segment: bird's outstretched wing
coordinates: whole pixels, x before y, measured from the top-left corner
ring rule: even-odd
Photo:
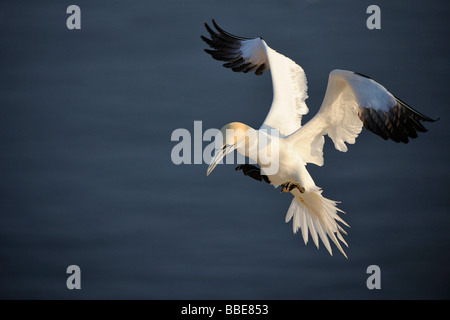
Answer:
[[[274,95],[271,108],[261,128],[268,129],[274,128],[279,130],[282,135],[286,136],[298,130],[301,126],[301,117],[308,113],[308,108],[305,102],[307,95],[307,86],[306,77],[303,69],[290,59],[270,48],[262,38],[246,38],[235,36],[223,30],[212,20],[213,25],[217,31],[212,30],[205,22],[205,26],[210,35],[211,39],[201,36],[201,37],[213,50],[205,49],[214,59],[226,62],[222,65],[236,72],[245,72],[254,71],[256,75],[261,75],[266,70],[270,69],[271,73]]]
[[[361,131],[363,126],[369,130],[385,139],[390,139],[396,142],[408,143],[409,138],[417,138],[417,132],[427,132],[426,128],[422,125],[421,121],[437,121],[418,112],[399,99],[394,96],[381,85],[368,77],[354,72],[341,70],[333,70],[330,74],[326,93],[321,107],[316,115],[300,129],[289,137],[305,162],[314,163],[320,166],[323,164],[323,153],[324,135],[328,135],[334,143],[336,149],[343,152],[348,151],[345,143],[354,144],[356,138]]]

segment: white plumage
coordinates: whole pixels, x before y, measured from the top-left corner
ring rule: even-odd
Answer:
[[[417,138],[417,132],[427,132],[420,121],[436,121],[418,112],[394,96],[381,85],[368,77],[351,71],[333,70],[329,76],[327,90],[322,104],[317,114],[302,127],[301,119],[309,110],[305,102],[307,98],[307,81],[303,69],[293,61],[269,47],[262,38],[245,38],[232,35],[220,28],[213,19],[214,31],[205,23],[211,38],[201,37],[213,50],[205,49],[213,58],[226,62],[224,66],[238,72],[254,72],[258,75],[270,69],[274,94],[271,107],[259,131],[241,123],[231,123],[222,128],[221,133],[225,136],[226,129],[239,129],[258,136],[263,132],[272,132],[276,130],[279,135],[270,136],[272,143],[276,142],[278,155],[277,173],[268,172],[258,157],[253,156],[247,151],[240,152],[258,163],[261,168],[249,165],[238,166],[245,174],[255,179],[268,182],[275,186],[282,186],[282,191],[291,192],[294,196],[285,218],[286,222],[292,221],[294,234],[300,229],[305,245],[310,235],[315,245],[319,248],[319,237],[331,255],[332,251],[329,239],[335,244],[342,253],[346,256],[341,244],[347,245],[341,233],[345,233],[341,225],[348,226],[337,213],[342,211],[336,206],[337,202],[322,196],[322,189],[316,186],[306,168],[307,162],[322,166],[324,162],[323,155],[324,136],[329,135],[336,149],[343,152],[347,152],[347,144],[353,144],[363,126],[383,138],[406,143],[412,138]],[[241,134],[234,142],[224,139],[222,149],[218,151],[207,172],[208,175],[226,154],[247,143]]]

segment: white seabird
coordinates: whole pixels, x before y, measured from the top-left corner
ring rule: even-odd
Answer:
[[[353,144],[363,126],[386,140],[390,139],[396,142],[408,143],[409,138],[417,138],[417,132],[427,132],[421,121],[437,121],[418,112],[396,97],[371,78],[355,72],[340,70],[331,70],[324,99],[318,113],[302,127],[301,119],[309,110],[305,102],[307,98],[307,83],[305,73],[302,68],[290,59],[270,48],[262,38],[245,38],[233,35],[223,30],[212,20],[216,32],[204,23],[211,39],[200,36],[213,50],[205,49],[214,59],[226,62],[223,66],[238,72],[254,71],[257,76],[270,69],[274,95],[270,110],[260,129],[256,130],[244,124],[236,122],[225,125],[221,130],[223,140],[221,149],[217,150],[207,172],[207,176],[225,155],[236,149],[242,154],[254,160],[259,166],[245,164],[238,166],[235,170],[243,170],[244,174],[258,180],[270,183],[276,187],[281,186],[281,192],[289,192],[294,196],[286,216],[286,223],[293,219],[293,230],[295,234],[300,228],[305,245],[308,241],[308,229],[316,246],[319,247],[319,237],[331,255],[332,251],[327,235],[342,253],[347,258],[340,242],[348,246],[340,233],[346,233],[340,224],[348,226],[336,212],[344,212],[337,207],[336,202],[322,196],[322,189],[316,186],[306,167],[309,162],[320,166],[324,164],[323,154],[324,136],[329,135],[336,149],[343,152],[347,151],[347,144]],[[268,134],[271,142],[277,141],[278,161],[278,172],[269,174],[259,158],[251,155],[249,151],[251,147],[245,137],[247,133],[259,135],[263,131]],[[227,138],[226,132],[231,129],[240,132],[231,139]],[[276,129],[277,135],[269,136]],[[244,151],[237,147],[245,145]]]

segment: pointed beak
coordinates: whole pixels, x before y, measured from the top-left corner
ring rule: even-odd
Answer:
[[[209,166],[207,170],[207,176],[211,173],[218,163],[229,153],[235,150],[237,146],[235,144],[233,145],[226,145],[221,149],[216,149],[215,155]]]

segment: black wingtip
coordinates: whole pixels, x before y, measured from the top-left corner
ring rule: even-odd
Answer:
[[[369,79],[374,80],[372,78],[364,74],[363,74],[356,72],[352,72],[355,74],[366,78]]]
[[[251,71],[254,71],[256,75],[262,75],[265,70],[268,69],[267,63],[258,64],[248,61],[242,57],[242,43],[248,40],[252,40],[255,38],[245,38],[231,34],[221,28],[213,18],[211,27],[207,22],[203,22],[205,27],[210,36],[210,39],[206,36],[201,35],[200,38],[213,50],[207,49],[203,50],[217,60],[227,62],[222,65],[227,68],[231,68],[235,72],[240,72],[247,73]]]
[[[212,35],[218,36],[217,35],[207,23],[205,21],[204,25],[208,32],[209,33]]]
[[[212,18],[212,23],[216,30],[220,33],[226,36],[233,38],[237,40],[245,41],[246,40],[251,40],[252,38],[243,37],[234,35],[222,29],[216,22],[214,18]]]
[[[418,116],[419,116],[421,121],[434,122],[438,121],[441,118],[433,119],[419,112],[411,107],[406,103],[397,97],[395,95],[394,97],[398,103],[408,109],[412,112]],[[373,80],[372,78],[364,74],[357,72],[352,72],[355,74],[368,79]]]
[[[425,115],[414,109],[406,103],[399,98],[395,96],[393,97],[396,99],[397,103],[401,104],[404,107],[409,110],[413,113],[420,117],[421,122],[422,121],[431,122],[435,122],[439,120],[441,118],[433,119]]]
[[[414,139],[418,137],[418,133],[424,133],[428,131],[421,122],[423,121],[432,122],[439,120],[440,119],[432,119],[422,114],[405,103],[401,100],[395,97],[396,101],[396,105],[392,107],[387,111],[379,110],[371,108],[361,107],[359,112],[359,116],[362,121],[365,128],[386,140],[390,139],[398,143],[401,142],[408,143],[410,139]]]

